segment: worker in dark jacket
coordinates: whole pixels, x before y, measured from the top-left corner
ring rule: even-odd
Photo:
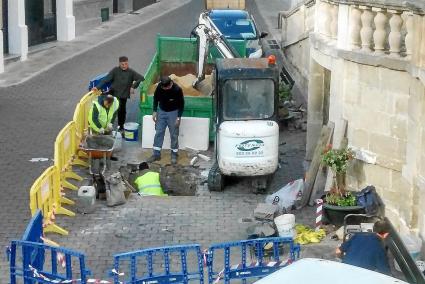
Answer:
[[[123,132],[126,116],[126,107],[127,99],[130,98],[130,93],[133,93],[135,88],[137,88],[142,81],[144,81],[144,77],[129,67],[128,58],[124,56],[119,57],[119,65],[111,70],[106,77],[99,82],[91,91],[97,91],[103,87],[106,84],[110,82],[111,84],[111,94],[119,99],[118,121],[118,125]]]
[[[168,127],[170,133],[171,143],[171,164],[177,164],[178,148],[179,148],[178,143],[179,128],[182,114],[184,109],[184,96],[181,88],[167,76],[162,76],[158,85],[154,93],[153,108],[153,114],[152,116],[155,123],[156,135],[155,133],[153,148],[153,154],[147,161],[151,162],[160,160],[161,150],[163,143],[166,128]]]
[[[348,264],[356,266],[378,272],[389,275],[391,275],[391,273],[385,248],[384,241],[388,235],[389,230],[388,225],[385,221],[377,221],[374,225],[373,232],[364,232],[356,233],[347,241],[342,244],[336,251],[337,256],[342,257],[342,262]]]
[[[88,120],[91,131],[95,134],[110,134],[112,130],[114,121],[115,121],[119,107],[119,103],[118,99],[109,94],[102,94],[93,103],[92,107],[89,112]]]

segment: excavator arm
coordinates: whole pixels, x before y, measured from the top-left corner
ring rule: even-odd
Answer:
[[[209,11],[200,14],[198,24],[193,30],[191,35],[196,36],[198,45],[198,53],[197,74],[197,78],[192,84],[194,88],[205,78],[205,67],[209,50],[210,44],[214,45],[219,51],[223,58],[235,58],[239,56],[228,43],[225,38],[213,22],[209,16]]]

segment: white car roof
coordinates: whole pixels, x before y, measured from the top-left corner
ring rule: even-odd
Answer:
[[[284,283],[317,284],[390,284],[395,283],[399,284],[407,282],[373,271],[346,264],[338,262],[320,259],[310,258],[305,258],[297,261],[290,265],[279,270],[256,282],[256,284],[280,284]]]

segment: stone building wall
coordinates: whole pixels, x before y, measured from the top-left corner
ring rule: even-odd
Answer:
[[[101,9],[105,8],[109,8],[109,15],[111,18],[113,11],[113,0],[74,0],[74,8],[75,24],[76,36],[80,35],[89,30],[101,24],[102,20],[101,15]]]
[[[304,101],[307,101],[307,96],[309,72],[310,49],[309,34],[314,28],[314,1],[307,1],[312,5],[304,5],[302,1],[293,1],[292,4],[293,9],[287,12],[283,12],[281,16],[282,28],[282,42],[283,50],[287,64],[285,65],[295,80],[294,95],[302,97]]]
[[[368,185],[374,185],[386,204],[386,214],[400,231],[417,233],[425,240],[425,15],[425,7],[417,6],[386,6],[385,0],[375,7],[355,5],[358,0],[354,0],[349,3],[337,0],[328,2],[306,0],[302,6],[282,13],[282,44],[288,61],[293,65],[290,69],[299,81],[299,88],[308,99],[308,125],[306,158],[311,159],[325,117],[329,116],[329,120],[335,123],[334,137],[332,142],[335,148],[340,146],[344,131],[344,119],[347,123],[346,135],[349,144],[356,152],[357,157],[348,170],[348,186],[354,190],[359,190]],[[330,93],[329,106],[325,97],[325,93]],[[329,114],[324,112],[329,107]]]

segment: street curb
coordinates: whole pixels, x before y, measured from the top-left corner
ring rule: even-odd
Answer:
[[[116,34],[101,41],[99,41],[92,45],[71,55],[46,66],[17,82],[14,82],[9,84],[1,82],[1,74],[0,77],[0,88],[5,88],[10,87],[17,86],[26,82],[47,71],[60,64],[70,60],[93,49],[118,38],[123,35],[128,33],[146,24],[173,11],[186,5],[193,0],[182,0],[181,3],[176,4],[167,10],[157,14],[151,18],[143,20],[138,24],[135,25],[130,28]],[[164,3],[166,2],[160,1],[139,10],[140,11],[157,4]],[[21,63],[25,64],[25,60]],[[78,38],[73,39],[78,41]]]

